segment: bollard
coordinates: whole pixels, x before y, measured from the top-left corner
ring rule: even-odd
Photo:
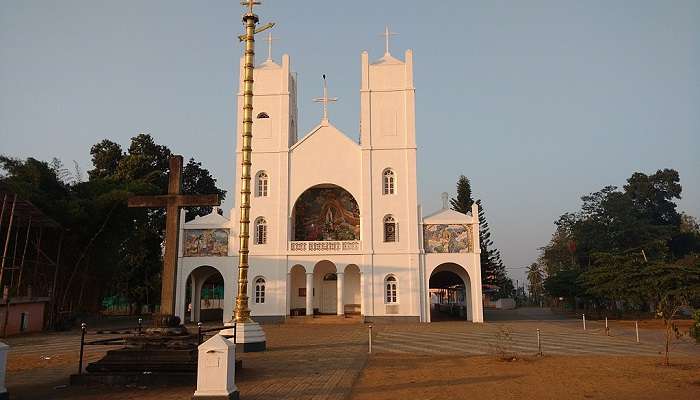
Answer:
[[[84,349],[85,338],[87,326],[85,322],[81,323],[81,339],[79,357],[78,375],[82,374],[83,359]]]
[[[638,325],[638,321],[635,321],[636,340],[637,343],[640,343],[639,334]]]
[[[372,352],[372,326],[373,325],[369,324],[368,328],[368,336],[369,334],[368,343],[369,348],[368,353],[371,354]]]
[[[606,315],[605,320],[605,330],[606,336],[609,336],[609,332],[608,319]]]
[[[201,321],[197,323],[198,329],[198,345],[202,343],[202,323]]]
[[[141,334],[142,332],[142,326],[143,320],[142,318],[138,318],[138,325],[137,330],[138,334]]]
[[[537,337],[538,351],[538,355],[540,356],[544,355],[542,354],[541,339],[540,330],[538,327],[537,332]]]
[[[584,332],[586,329],[586,323],[585,314],[582,314],[583,328]]]

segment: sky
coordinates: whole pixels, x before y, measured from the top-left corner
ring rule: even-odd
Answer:
[[[440,192],[453,192],[460,173],[470,178],[475,197],[482,200],[496,247],[500,249],[513,279],[523,283],[524,267],[535,261],[540,247],[548,242],[559,214],[580,209],[580,197],[608,185],[622,186],[633,172],[652,173],[664,167],[679,170],[684,193],[678,208],[700,218],[700,2],[695,0],[653,1],[592,1],[542,0],[424,1],[390,0],[375,1],[265,0],[257,10],[262,22],[275,22],[273,52],[275,60],[287,52],[298,75],[299,132],[302,136],[319,122],[322,108],[311,100],[322,94],[321,74],[328,75],[330,95],[340,99],[330,106],[330,121],[352,138],[358,137],[359,117],[360,52],[367,50],[373,60],[383,55],[385,24],[399,34],[391,38],[391,52],[402,59],[405,49],[414,49],[419,196],[426,214],[440,207]],[[238,64],[242,49],[236,38],[242,31],[239,0],[184,0],[0,0],[0,153],[17,157],[58,158],[71,167],[75,161],[83,171],[91,169],[89,147],[106,137],[127,147],[131,137],[145,131],[177,153],[200,160],[229,192],[234,182],[235,116]],[[266,56],[265,43],[258,41],[258,61]],[[224,209],[232,206],[230,191]]]

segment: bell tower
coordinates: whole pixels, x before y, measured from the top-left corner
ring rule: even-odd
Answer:
[[[268,37],[269,48],[268,57],[265,61],[254,68],[255,94],[253,105],[253,127],[254,131],[252,144],[253,152],[262,152],[286,150],[297,141],[297,121],[296,80],[295,75],[291,72],[290,58],[286,53],[282,56],[281,65],[276,63],[271,56],[271,44],[272,38]],[[243,58],[241,58],[239,82],[239,87],[243,87]],[[238,98],[239,105],[243,103],[243,93],[239,89]],[[239,122],[243,116],[239,106],[238,118]],[[240,144],[237,144],[237,151],[241,151]]]
[[[413,85],[413,54],[411,50],[404,52],[405,60],[401,61],[390,54],[388,44],[388,36],[392,34],[387,30],[385,34],[387,38],[385,52],[382,58],[370,64],[368,52],[362,52],[361,61],[361,144],[363,148],[395,148],[416,147],[415,138],[415,89]]]
[[[288,167],[289,149],[297,140],[297,91],[296,76],[291,70],[289,54],[282,55],[280,64],[273,59],[272,46],[272,38],[271,34],[266,38],[267,46],[267,58],[253,68],[253,75],[255,88],[252,117],[251,192],[250,201],[251,241],[250,254],[280,254],[286,251],[287,243],[287,227],[286,206],[288,199],[288,186],[289,172]],[[267,233],[264,243],[256,243],[254,235],[256,221],[266,221]],[[238,96],[238,121],[242,120],[243,91],[239,89]],[[236,142],[236,165],[240,166],[242,150],[240,141]],[[243,88],[244,59],[241,58],[240,65],[239,88]],[[239,213],[232,212],[234,226],[238,226]],[[240,182],[236,179],[234,193],[240,192]],[[238,123],[238,138],[241,134],[242,125]]]
[[[393,265],[399,264],[417,270],[419,249],[418,242],[418,221],[415,122],[415,89],[413,83],[413,54],[411,50],[405,50],[403,61],[390,54],[389,38],[392,34],[387,27],[385,31],[385,53],[377,60],[371,63],[367,51],[361,53],[360,122],[360,143],[362,152],[363,180],[362,204],[371,204],[370,216],[365,213],[366,218],[371,218],[371,224],[363,224],[363,245],[374,254],[372,264]]]

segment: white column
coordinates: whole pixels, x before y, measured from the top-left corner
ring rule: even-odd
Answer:
[[[194,318],[193,322],[200,322],[201,318],[201,305],[202,289],[206,280],[207,276],[203,276],[196,281],[195,287],[195,291],[194,300],[195,298],[193,309]]]
[[[293,290],[292,285],[292,281],[291,272],[287,273],[286,295],[286,308],[285,315],[289,316],[292,305],[292,294]]]
[[[313,316],[313,273],[306,272],[306,316]]]
[[[196,314],[195,308],[197,303],[196,282],[195,275],[193,272],[190,277],[191,277],[191,286],[190,290],[191,296],[191,310],[189,314],[190,320],[193,323],[199,322],[195,319],[195,312]]]
[[[340,272],[336,273],[337,279],[337,315],[344,315],[344,273]]]
[[[366,305],[367,303],[365,297],[365,275],[361,270],[360,273],[360,313],[363,318],[366,314]]]

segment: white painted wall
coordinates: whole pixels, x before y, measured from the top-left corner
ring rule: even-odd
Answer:
[[[298,296],[299,288],[306,287],[306,272],[317,271],[312,279],[316,294],[312,303],[318,309],[322,300],[323,274],[327,272],[343,272],[343,303],[361,305],[364,316],[390,316],[419,317],[426,322],[430,318],[424,301],[431,272],[442,262],[453,262],[461,265],[469,276],[474,322],[482,320],[479,254],[423,254],[421,223],[417,201],[417,178],[415,130],[415,90],[413,84],[413,54],[407,50],[404,62],[388,54],[371,64],[367,52],[361,55],[360,120],[360,145],[324,119],[300,140],[297,135],[296,82],[291,70],[289,56],[283,55],[281,65],[268,60],[255,68],[252,174],[250,267],[249,274],[249,302],[253,316],[286,316],[291,308],[306,308],[306,298]],[[292,239],[291,218],[295,201],[306,190],[319,184],[332,184],[342,187],[354,196],[359,205],[361,217],[361,249],[344,253],[295,253],[288,250],[288,243]],[[177,311],[183,316],[185,286],[189,273],[200,265],[209,265],[219,270],[224,278],[226,302],[225,319],[230,316],[236,294],[239,211],[233,206],[230,220],[209,220],[182,224],[181,229],[224,226],[230,230],[229,256],[198,258],[179,256]],[[391,273],[398,278],[398,303],[394,313],[386,313],[384,278]],[[383,217],[392,214],[398,222],[398,242],[384,243]],[[254,245],[254,221],[261,216],[267,220],[267,244]],[[396,173],[396,194],[382,194],[382,172],[389,167]],[[268,197],[257,197],[255,175],[264,170],[269,178]],[[254,304],[254,279],[263,276],[266,282],[265,304]],[[231,196],[237,199],[240,191],[240,141],[236,142],[236,178]],[[242,93],[238,92],[238,121],[242,120]],[[255,119],[260,112],[268,113],[269,119]],[[442,216],[462,220],[468,216]],[[237,127],[237,138],[241,135],[241,123]],[[315,268],[322,260],[326,260],[321,268]]]

